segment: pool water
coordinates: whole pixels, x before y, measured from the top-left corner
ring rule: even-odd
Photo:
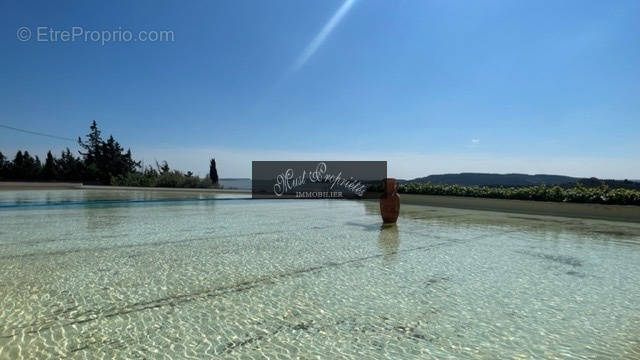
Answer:
[[[382,227],[377,203],[333,200],[256,200],[226,194],[138,191],[59,190],[55,191],[0,191],[0,359],[93,358],[245,358],[249,359],[336,358],[559,358],[640,359],[640,228],[638,224],[533,216],[403,205],[397,226]]]

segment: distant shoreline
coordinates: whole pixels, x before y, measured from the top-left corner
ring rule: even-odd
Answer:
[[[632,205],[613,205],[582,203],[574,203],[520,200],[434,195],[408,194],[400,194],[401,204],[414,205],[422,205],[436,207],[523,214],[565,217],[640,223],[640,207]],[[251,190],[202,188],[176,188],[85,185],[78,183],[7,182],[0,182],[0,191],[15,190],[50,190],[63,189],[96,190],[137,191],[199,192],[206,192],[226,194],[238,194],[251,195]]]

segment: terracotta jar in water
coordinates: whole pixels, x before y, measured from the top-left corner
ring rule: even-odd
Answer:
[[[397,189],[396,180],[392,178],[388,178],[383,180],[384,188],[384,193],[380,199],[380,212],[384,223],[396,223],[399,214],[400,202],[399,197],[397,193]]]

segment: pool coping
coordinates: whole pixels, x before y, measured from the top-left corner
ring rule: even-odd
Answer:
[[[399,194],[402,204],[421,205],[447,208],[514,213],[549,216],[617,221],[640,223],[640,206],[630,205],[612,205],[585,203],[574,203],[505,199],[479,198],[469,197],[434,195],[406,194]]]

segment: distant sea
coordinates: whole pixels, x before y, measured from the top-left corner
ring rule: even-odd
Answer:
[[[223,188],[228,189],[236,189],[251,190],[251,179],[247,178],[220,178],[219,180],[219,184],[223,186]]]

